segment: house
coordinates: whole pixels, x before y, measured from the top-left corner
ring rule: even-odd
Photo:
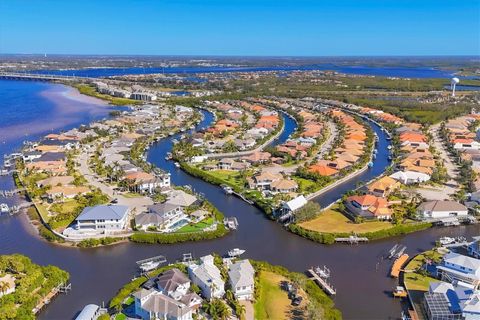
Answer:
[[[431,176],[425,173],[418,172],[412,171],[398,171],[389,176],[392,178],[406,185],[418,183],[422,183],[430,180]]]
[[[299,209],[304,206],[308,202],[306,198],[302,195],[299,196],[287,202],[283,203],[280,209],[280,213],[283,215],[293,214]]]
[[[243,157],[243,161],[244,160],[252,164],[263,163],[268,162],[271,158],[271,154],[267,152],[255,151],[255,152],[248,156]]]
[[[130,210],[127,206],[117,205],[99,205],[97,206],[84,208],[80,215],[75,220],[75,224],[73,228],[67,228],[64,232],[65,236],[76,233],[89,233],[93,232],[97,233],[100,232],[105,234],[123,231],[126,229]]]
[[[480,148],[480,143],[472,139],[456,139],[452,141],[453,145],[453,148],[459,150],[479,150]]]
[[[475,258],[466,256],[458,253],[451,252],[446,254],[443,258],[441,262],[437,267],[437,271],[443,280],[448,280],[449,282],[458,281],[477,286],[480,284],[480,260]]]
[[[78,186],[66,185],[64,186],[54,186],[47,190],[46,190],[45,194],[49,200],[53,201],[59,199],[72,199],[78,195],[84,195],[90,192],[90,188],[83,186]]]
[[[5,285],[3,291],[0,291],[0,297],[10,294],[14,292],[15,292],[16,288],[15,280],[17,279],[10,274],[6,274],[5,276],[1,277],[0,278],[0,285],[6,284]]]
[[[156,188],[160,188],[166,186],[170,186],[169,174],[165,175],[166,180],[162,180],[158,178],[152,174],[141,171],[133,171],[126,174],[124,178],[128,183],[131,188],[138,192],[144,192],[153,193]]]
[[[471,320],[480,318],[480,293],[469,285],[461,282],[457,283],[437,282],[431,282],[429,289],[424,295],[424,309],[428,319],[462,319]]]
[[[229,266],[229,270],[228,272],[230,284],[233,292],[235,296],[238,300],[254,300],[254,281],[255,270],[247,259],[245,260],[241,260],[234,263]]]
[[[197,197],[186,192],[182,190],[178,189],[179,190],[173,190],[169,193],[167,202],[174,205],[177,205],[183,208],[188,207],[194,204],[198,201]]]
[[[367,218],[375,218],[381,220],[391,220],[392,213],[388,205],[388,201],[384,198],[368,194],[360,196],[359,195],[353,196],[348,197],[345,202],[345,206],[349,212],[356,216]]]
[[[222,158],[218,163],[217,167],[221,170],[231,170],[232,165],[234,161],[235,160],[228,158]]]
[[[372,194],[379,197],[385,197],[397,188],[398,188],[400,184],[394,179],[388,176],[385,176],[373,182],[367,186],[368,191]]]
[[[215,266],[214,262],[214,258],[211,254],[200,258],[200,264],[191,264],[188,268],[188,273],[190,278],[201,290],[203,295],[206,299],[219,298],[223,297],[225,293],[225,284],[223,280],[219,269]]]
[[[285,193],[296,192],[298,188],[298,185],[296,181],[289,179],[285,179],[281,178],[283,179],[277,180],[272,182],[270,186],[272,191],[274,192]]]
[[[432,201],[428,201],[423,203],[418,206],[417,211],[419,216],[425,219],[440,219],[449,217],[466,216],[468,215],[468,209],[463,205],[457,202],[453,201],[447,201],[436,200]]]
[[[138,229],[146,230],[151,227],[155,227],[159,230],[167,230],[173,225],[183,219],[187,219],[187,217],[184,213],[181,206],[177,204],[173,204],[167,201],[163,203],[152,205],[148,207],[148,212],[139,214],[135,216],[135,224]]]
[[[52,187],[62,185],[68,185],[73,183],[74,181],[74,177],[72,176],[53,176],[55,177],[51,177],[37,181],[37,186],[41,188],[42,187]]]
[[[193,293],[189,293],[191,281],[183,272],[176,268],[174,268],[164,272],[158,276],[154,281],[157,288],[161,293],[183,303],[188,306],[193,308],[197,307],[201,304],[202,300],[199,296]]]
[[[262,171],[261,173],[254,176],[250,178],[247,178],[247,180],[251,189],[270,190],[272,189],[271,186],[273,182],[283,179],[283,175],[279,174],[272,173],[268,171]]]
[[[193,320],[193,309],[190,307],[152,288],[148,290],[143,288],[133,294],[135,302],[135,315],[144,320],[154,320],[158,319],[179,320]]]
[[[24,152],[22,155],[23,161],[26,162],[30,162],[41,157],[42,156],[42,152],[36,151],[31,151],[27,152]]]
[[[340,172],[339,171],[327,165],[322,165],[317,164],[310,166],[308,169],[310,172],[318,174],[322,176],[334,176],[338,174]]]

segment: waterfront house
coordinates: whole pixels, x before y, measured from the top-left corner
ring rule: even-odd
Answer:
[[[424,295],[423,307],[426,315],[429,320],[446,319],[460,319],[471,320],[480,318],[480,293],[473,287],[461,282],[456,283],[438,282],[430,282],[429,290]]]
[[[357,195],[348,197],[345,202],[345,206],[349,212],[353,214],[354,216],[358,216],[371,219],[371,218],[375,218],[381,220],[391,220],[392,213],[389,207],[388,201],[384,198],[367,194],[369,195]]]
[[[102,233],[106,234],[124,231],[126,229],[130,210],[127,206],[117,205],[99,205],[97,206],[84,208],[80,215],[75,220],[75,224],[73,228],[67,228],[64,232],[64,234],[70,235],[86,233]]]
[[[480,236],[475,236],[477,237],[473,237],[473,241],[469,244],[467,250],[468,250],[468,254],[473,257],[478,259],[479,257],[480,259]]]
[[[135,216],[135,224],[138,229],[146,230],[151,227],[155,227],[157,230],[164,231],[168,231],[169,228],[176,223],[182,220],[182,219],[187,220],[187,216],[183,213],[182,207],[176,204],[173,204],[167,201],[163,203],[152,205],[148,207],[148,212],[139,214]]]
[[[234,162],[234,160],[230,158],[224,158],[220,160],[219,161],[217,165],[218,169],[223,170],[231,170],[232,166],[232,165]]]
[[[311,166],[308,169],[309,172],[315,173],[322,176],[328,176],[328,177],[337,175],[339,172],[339,170],[337,170],[327,165],[316,164]]]
[[[10,274],[6,273],[3,277],[0,277],[0,286],[4,287],[3,288],[3,290],[0,290],[0,297],[13,293],[16,290],[15,277]]]
[[[248,259],[238,261],[230,265],[228,273],[229,277],[230,285],[235,296],[239,300],[254,300],[254,279],[255,271]]]
[[[179,189],[180,190],[171,190],[171,191],[168,195],[168,199],[166,202],[170,204],[177,205],[183,208],[188,207],[195,204],[199,204],[200,202],[197,198],[197,197]]]
[[[406,185],[418,183],[422,183],[430,180],[431,176],[425,173],[418,172],[412,171],[398,171],[390,175],[391,178],[396,180]]]
[[[270,187],[273,192],[286,193],[296,192],[298,188],[298,185],[296,181],[288,179],[282,179],[284,178],[271,182]]]
[[[223,280],[219,269],[215,266],[214,262],[214,258],[211,254],[200,258],[200,264],[193,264],[189,265],[188,269],[188,273],[190,278],[201,290],[204,297],[209,300],[213,298],[222,298],[225,293],[225,284]]]
[[[272,173],[268,171],[263,171],[258,174],[250,178],[246,178],[249,184],[249,188],[252,189],[267,190],[271,190],[272,188],[271,186],[273,182],[283,179],[283,175],[279,174]]]
[[[51,201],[68,199],[72,199],[78,195],[84,195],[90,192],[90,188],[83,186],[63,185],[59,185],[61,186],[53,186],[45,192],[46,197]]]
[[[37,183],[36,183],[38,187],[50,187],[73,184],[72,183],[74,182],[74,177],[72,176],[53,176],[55,177],[51,177],[37,181]]]
[[[308,202],[306,198],[302,195],[299,196],[289,201],[285,202],[283,202],[280,208],[279,213],[283,216],[291,216],[298,210],[304,206]]]
[[[476,287],[480,284],[480,260],[472,257],[466,256],[455,252],[451,252],[443,256],[441,263],[437,266],[437,270],[442,279],[449,282],[458,281],[466,283],[472,285]]]
[[[133,294],[135,303],[135,315],[144,320],[154,320],[158,319],[177,320],[193,320],[193,309],[190,307],[152,288],[147,290],[143,288]]]
[[[427,219],[439,219],[451,217],[459,217],[468,215],[468,209],[463,205],[455,201],[449,201],[436,200],[424,202],[418,206],[417,211],[418,215],[422,218]]]
[[[30,162],[41,157],[42,156],[42,152],[38,151],[27,151],[22,154],[22,158],[24,162]]]

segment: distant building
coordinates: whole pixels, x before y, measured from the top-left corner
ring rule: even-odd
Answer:
[[[423,203],[418,206],[417,211],[419,216],[425,219],[439,219],[451,217],[459,217],[468,215],[468,209],[463,205],[455,201],[446,201],[436,200],[434,201],[428,201]]]

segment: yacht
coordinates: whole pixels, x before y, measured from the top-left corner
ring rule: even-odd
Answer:
[[[1,204],[0,205],[0,213],[9,213],[10,209],[9,211],[9,206],[7,204],[3,203]]]
[[[455,238],[444,236],[439,239],[440,244],[443,245],[448,245],[453,243],[457,240]]]
[[[176,168],[180,168],[180,164],[177,162],[174,163],[174,164]]]
[[[157,268],[161,263],[161,261],[159,260],[157,261],[152,261],[146,262],[140,265],[139,267],[142,272],[148,272],[153,270]]]
[[[233,193],[233,189],[231,187],[224,185],[223,184],[222,189],[223,189],[225,193],[229,195]]]
[[[237,248],[235,248],[233,249],[228,251],[228,256],[234,258],[232,257],[237,257],[241,255],[245,252],[245,250]]]

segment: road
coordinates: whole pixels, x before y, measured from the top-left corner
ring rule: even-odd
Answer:
[[[432,142],[435,149],[439,154],[440,157],[443,161],[445,167],[450,178],[447,184],[457,189],[458,185],[457,181],[459,168],[453,161],[448,153],[441,137],[440,136],[440,124],[436,124],[430,127],[430,131],[433,137],[433,141]]]
[[[125,205],[130,207],[135,214],[137,214],[146,211],[146,207],[153,204],[152,198],[142,196],[134,197],[126,197],[114,190],[112,186],[106,184],[100,181],[98,176],[89,168],[88,164],[88,160],[91,156],[91,152],[85,151],[80,154],[76,159],[79,164],[79,169],[80,174],[84,176],[88,183],[90,185],[100,189],[103,193],[107,195],[112,199],[116,198],[119,205]]]

